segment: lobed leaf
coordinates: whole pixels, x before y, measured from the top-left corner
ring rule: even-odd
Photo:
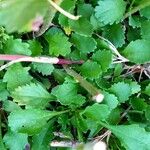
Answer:
[[[44,108],[48,103],[49,102],[53,100],[54,100],[55,97],[48,93],[49,92],[45,90],[47,89],[44,89],[41,85],[37,83],[35,84],[36,83],[31,83],[31,84],[23,86],[21,86],[16,89],[12,93],[13,101],[17,102],[20,105],[25,105],[27,107],[40,108]]]

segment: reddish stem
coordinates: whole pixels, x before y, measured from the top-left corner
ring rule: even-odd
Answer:
[[[7,55],[3,54],[0,54],[0,60],[2,60],[9,61],[18,59],[22,58],[26,58],[30,56],[17,55],[9,55],[5,54]]]
[[[64,59],[59,59],[58,65],[59,64],[63,64],[61,65],[70,64],[81,64],[85,61],[82,60],[78,61],[72,61]]]
[[[81,64],[84,62],[82,60],[78,61],[74,61],[63,59],[61,59],[53,57],[45,57],[41,56],[37,57],[33,57],[21,55],[9,55],[5,54],[7,55],[3,54],[0,54],[0,60],[8,61],[12,61],[17,60],[23,58],[21,59],[25,58],[26,59],[21,61],[24,62],[22,61],[28,62],[32,62],[34,58],[37,58],[41,60],[40,62],[42,63],[42,59],[43,59],[43,63],[45,63],[45,59],[46,61],[52,59],[56,59],[59,61],[56,63],[54,62],[53,64],[63,64],[61,65],[68,64]]]

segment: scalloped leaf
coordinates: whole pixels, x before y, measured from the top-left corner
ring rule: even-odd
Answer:
[[[18,102],[19,105],[25,105],[27,107],[44,108],[48,103],[49,102],[53,100],[54,100],[54,96],[53,96],[46,91],[46,89],[44,89],[41,85],[37,83],[35,84],[36,83],[31,83],[31,84],[19,87],[13,92],[12,93],[13,101]]]
[[[122,19],[125,12],[126,6],[126,2],[122,0],[100,0],[98,1],[98,5],[95,9],[95,15],[97,19],[101,22],[102,22],[106,25],[107,24],[113,24],[115,22],[120,22],[121,18]]]
[[[146,40],[138,40],[130,42],[128,46],[124,49],[123,53],[125,57],[129,59],[130,61],[138,64],[141,63],[139,64],[145,63],[149,61],[150,61],[150,41]]]
[[[116,48],[123,46],[121,45],[125,44],[125,30],[121,24],[113,24],[113,25],[105,27],[103,33],[102,32],[103,36],[104,37],[110,41],[116,46],[114,47],[118,47]]]
[[[93,39],[95,38],[83,36],[78,34],[73,34],[71,38],[71,41],[78,50],[82,53],[88,53],[92,52],[97,48],[97,44],[95,40]]]

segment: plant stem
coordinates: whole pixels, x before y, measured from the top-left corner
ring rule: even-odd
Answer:
[[[51,5],[52,6],[58,11],[62,14],[70,19],[74,20],[78,20],[81,16],[75,16],[71,14],[68,12],[67,12],[64,10],[54,2],[52,0],[48,0]]]
[[[90,83],[86,80],[80,75],[73,70],[65,66],[64,67],[65,71],[71,76],[73,77],[79,82],[81,86],[87,90],[93,97],[93,100],[94,98],[97,102],[101,102],[103,100],[104,96],[105,95],[101,94],[101,91],[95,87]]]
[[[138,11],[146,7],[150,6],[150,1],[146,1],[148,2],[144,2],[132,9],[128,12],[126,13],[123,19],[123,20],[127,18]]]
[[[71,147],[69,148],[75,148],[80,145],[84,143],[82,143],[71,141],[52,141],[50,144],[51,147],[69,147],[67,148]]]
[[[116,54],[117,57],[118,55],[118,59],[122,61],[123,62],[128,62],[129,60],[121,55],[114,45],[108,40],[105,38],[97,34],[95,34],[97,37],[104,41],[108,44],[110,51],[111,49],[113,53]]]
[[[81,64],[84,62],[82,61],[73,61],[64,59],[60,59],[56,57],[44,57],[42,56],[38,57],[34,57],[19,55],[6,55],[0,54],[0,60],[12,61],[0,67],[0,71],[16,63],[21,62],[35,62],[42,63],[57,64],[63,64],[61,65],[66,64]]]

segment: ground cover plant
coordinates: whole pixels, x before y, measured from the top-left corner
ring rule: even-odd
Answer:
[[[0,150],[57,150],[67,149],[86,150],[144,150],[150,150],[150,0],[44,0],[0,0]]]

